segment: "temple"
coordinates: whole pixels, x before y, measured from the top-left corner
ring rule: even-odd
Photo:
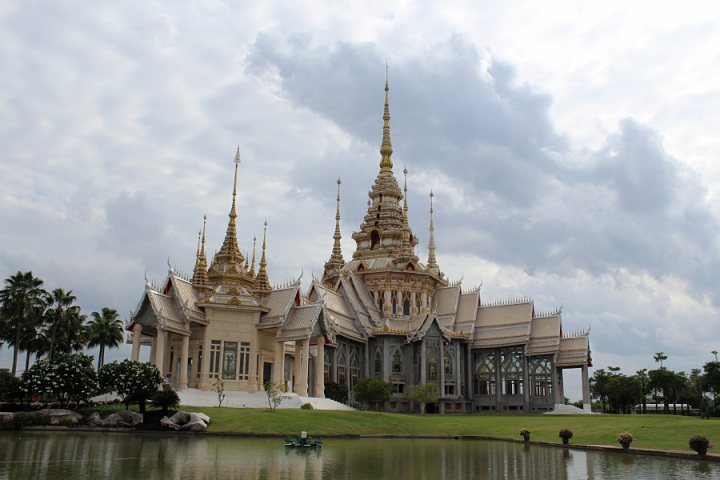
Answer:
[[[563,373],[566,369],[580,369],[584,409],[590,410],[588,371],[590,356],[588,332],[563,333],[561,311],[537,312],[531,299],[492,301],[482,300],[479,288],[463,289],[460,283],[449,282],[437,263],[433,223],[432,192],[429,196],[429,234],[427,262],[421,262],[415,251],[419,241],[408,222],[407,173],[405,169],[402,190],[394,172],[390,134],[389,91],[386,80],[380,167],[370,191],[367,212],[358,230],[351,235],[356,244],[352,259],[346,261],[341,253],[340,178],[337,182],[337,206],[331,256],[324,265],[322,278],[313,278],[304,292],[299,278],[279,287],[270,285],[266,257],[267,222],[257,273],[254,241],[251,261],[242,254],[237,240],[236,205],[240,151],[236,153],[232,203],[224,242],[208,266],[205,250],[205,222],[200,232],[193,276],[183,276],[170,266],[168,276],[159,287],[148,281],[141,299],[128,324],[133,360],[139,360],[141,345],[150,345],[150,359],[176,388],[210,390],[221,379],[226,390],[259,392],[267,381],[283,383],[300,396],[324,397],[326,383],[347,384],[350,404],[354,403],[354,387],[361,378],[375,377],[394,384],[395,392],[385,409],[404,412],[417,410],[407,395],[414,386],[435,382],[441,397],[436,410],[443,413],[551,411],[564,400]]]

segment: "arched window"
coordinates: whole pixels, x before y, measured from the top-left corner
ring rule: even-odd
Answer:
[[[376,249],[378,245],[380,240],[378,231],[374,229],[371,233],[371,250]]]
[[[408,292],[403,292],[403,315],[409,316],[411,314],[410,311],[411,310],[410,293]]]
[[[393,315],[397,314],[398,308],[398,295],[397,291],[393,290],[391,293],[392,315],[393,313]]]

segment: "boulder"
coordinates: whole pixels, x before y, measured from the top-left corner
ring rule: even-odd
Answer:
[[[49,425],[76,425],[84,418],[80,414],[70,410],[60,409],[43,409],[36,412],[47,417]]]
[[[174,430],[197,432],[202,431],[207,428],[210,420],[208,416],[202,413],[182,412],[177,412],[171,418],[165,417],[161,420],[160,424]]]
[[[110,415],[103,420],[98,413],[94,412],[85,419],[85,425],[92,427],[134,427],[143,423],[143,417],[141,414],[134,412],[125,410],[121,410]]]

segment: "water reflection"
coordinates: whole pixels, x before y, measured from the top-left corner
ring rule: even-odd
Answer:
[[[219,478],[268,479],[381,479],[385,478],[450,479],[486,478],[491,479],[555,479],[560,480],[617,478],[654,479],[720,478],[720,464],[708,462],[547,447],[501,442],[449,440],[343,440],[327,439],[322,451],[284,448],[281,439],[258,439],[194,436],[170,436],[146,434],[99,434],[93,433],[24,431],[0,433],[0,479],[146,479],[211,479]]]

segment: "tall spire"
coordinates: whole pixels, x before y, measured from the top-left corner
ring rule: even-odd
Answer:
[[[253,240],[253,247],[252,262],[250,268],[250,275],[255,278],[255,272],[256,254],[255,256],[256,248],[256,238],[254,235]]]
[[[208,291],[211,289],[207,272],[207,266],[205,252],[205,233],[206,229],[207,215],[204,216],[203,228],[201,232],[198,232],[198,245],[196,262],[193,274],[192,283],[195,288],[201,291]]]
[[[341,267],[344,263],[341,249],[340,212],[340,190],[341,180],[342,179],[338,178],[337,183],[338,186],[337,191],[337,197],[336,218],[336,223],[335,230],[333,238],[334,242],[332,254],[331,261],[333,260],[337,263],[339,263]]]
[[[345,264],[342,254],[341,246],[340,213],[340,191],[341,179],[338,177],[337,184],[337,193],[336,222],[335,231],[333,236],[334,242],[330,259],[325,264],[323,280],[326,284],[331,285],[335,283],[340,270]]]
[[[239,146],[234,160],[235,165],[234,180],[231,209],[229,215],[229,220],[225,238],[220,250],[215,256],[210,271],[211,274],[246,274],[246,270],[244,266],[245,259],[241,252],[237,241],[236,220],[237,216],[236,207],[238,169],[240,162]]]
[[[403,247],[409,250],[412,248],[411,243],[411,234],[408,217],[408,200],[407,177],[408,169],[405,167],[403,171],[404,176],[403,219],[403,234],[402,241]]]
[[[256,291],[263,292],[267,293],[272,290],[266,269],[266,243],[267,225],[267,221],[265,221],[264,226],[264,235],[263,240],[262,253],[259,267],[259,271],[256,277],[255,286]]]
[[[389,105],[389,85],[387,77],[387,63],[386,66],[385,102],[383,120],[384,120],[382,142],[380,151],[382,158],[380,164],[381,172],[392,172],[393,165],[391,157],[393,152],[390,137],[390,127],[389,120],[390,122]]]
[[[434,195],[431,190],[430,195],[430,228],[429,226],[430,234],[429,245],[428,247],[429,253],[428,257],[427,268],[434,273],[439,273],[439,268],[436,262],[435,251],[434,231],[433,220],[433,199]]]

